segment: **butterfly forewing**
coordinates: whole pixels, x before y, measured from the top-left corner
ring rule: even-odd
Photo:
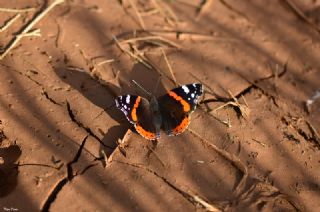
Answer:
[[[151,111],[150,110],[150,105],[148,100],[140,96],[130,95],[123,95],[125,96],[120,96],[116,98],[116,105],[125,115],[128,120],[132,123],[139,134],[148,139],[154,140],[155,139],[160,136],[158,131],[157,133],[153,123],[153,116]]]

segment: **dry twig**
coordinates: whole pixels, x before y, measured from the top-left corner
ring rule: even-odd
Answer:
[[[289,0],[285,0],[285,2],[296,15],[311,26],[312,27],[319,33],[320,33],[320,26],[316,24],[313,20],[306,16],[302,10],[301,12],[301,10],[293,1]]]
[[[208,7],[210,0],[202,0],[199,4],[199,5],[197,9],[197,17],[199,17],[206,7]]]
[[[131,38],[126,40],[120,41],[121,44],[126,43],[132,43],[140,41],[145,41],[150,42],[154,40],[156,41],[160,41],[165,43],[176,48],[181,49],[182,47],[178,44],[174,42],[164,38],[160,36],[147,36],[143,37]]]
[[[228,91],[230,96],[232,97],[233,101],[230,101],[222,105],[217,108],[216,108],[213,110],[214,112],[221,109],[222,108],[224,108],[226,106],[231,105],[238,108],[241,114],[241,116],[245,118],[248,117],[249,113],[249,109],[246,105],[240,104],[233,94],[229,91]]]
[[[172,68],[169,62],[163,49],[161,49],[163,55],[166,63],[171,74],[172,78],[172,79],[177,87],[179,84],[178,84],[173,72]]]
[[[55,0],[52,4],[36,16],[29,24],[25,26],[21,32],[12,39],[6,47],[5,46],[4,52],[2,52],[0,56],[0,60],[2,60],[10,51],[21,39],[21,38],[25,36],[22,36],[28,34],[33,27],[49,12],[56,6],[64,2],[64,0]]]
[[[114,59],[107,59],[109,60],[104,60],[98,63],[97,66],[100,66],[107,63],[111,63],[115,61]]]
[[[0,8],[0,12],[15,13],[28,12],[37,10],[34,8],[30,8],[18,9],[4,8]]]
[[[155,7],[156,8],[157,8],[160,13],[165,19],[169,24],[169,25],[174,26],[175,24],[176,23],[172,21],[171,18],[172,17],[168,17],[163,9],[164,8],[161,8],[157,1],[158,0],[152,0],[152,2]]]
[[[138,18],[140,25],[142,28],[143,29],[145,30],[146,28],[145,29],[145,24],[141,16],[141,15],[138,10],[136,6],[132,0],[128,0],[128,1],[134,10]]]
[[[116,44],[122,52],[126,53],[127,54],[131,57],[137,60],[147,67],[147,68],[152,69],[152,67],[142,58],[141,57],[134,54],[130,51],[129,51],[121,46],[121,45],[118,40],[114,35],[113,38]]]
[[[17,14],[11,18],[7,21],[5,23],[2,27],[1,25],[0,32],[2,32],[9,28],[21,15],[22,14]]]

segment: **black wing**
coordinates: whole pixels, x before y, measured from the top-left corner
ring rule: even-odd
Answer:
[[[193,84],[189,84],[178,87],[170,91],[166,94],[158,99],[160,110],[162,117],[162,124],[161,128],[169,135],[177,135],[183,132],[188,126],[190,122],[190,115],[195,109],[197,105],[199,97],[203,94],[203,89],[202,84],[195,83]]]
[[[124,95],[122,96],[118,96],[115,100],[117,108],[119,108],[125,115],[128,120],[132,123],[139,134],[145,138],[151,140],[153,140],[159,137],[159,132],[156,132],[156,130],[153,123],[153,115],[150,110],[150,105],[148,100],[140,96],[130,95]]]

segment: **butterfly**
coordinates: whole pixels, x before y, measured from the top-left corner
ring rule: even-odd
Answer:
[[[140,135],[149,140],[157,140],[160,136],[160,131],[163,130],[168,136],[178,135],[186,130],[190,122],[190,115],[196,108],[199,98],[203,92],[203,86],[199,83],[193,83],[180,86],[171,90],[164,95],[157,98],[155,96],[151,96],[149,100],[140,96],[134,95],[122,95],[115,98],[116,107],[122,111],[126,117],[134,126],[136,130]]]

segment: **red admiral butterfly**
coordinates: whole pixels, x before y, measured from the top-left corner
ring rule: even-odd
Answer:
[[[192,84],[189,84],[178,87],[170,91],[166,94],[158,98],[158,99],[152,95],[150,101],[140,96],[132,95],[127,95],[119,96],[115,99],[116,105],[125,115],[128,120],[133,124],[137,132],[146,139],[154,140],[160,137],[160,129],[170,136],[182,133],[188,126],[190,122],[190,114],[195,110],[199,98],[203,92],[203,88],[202,84],[196,83]]]

